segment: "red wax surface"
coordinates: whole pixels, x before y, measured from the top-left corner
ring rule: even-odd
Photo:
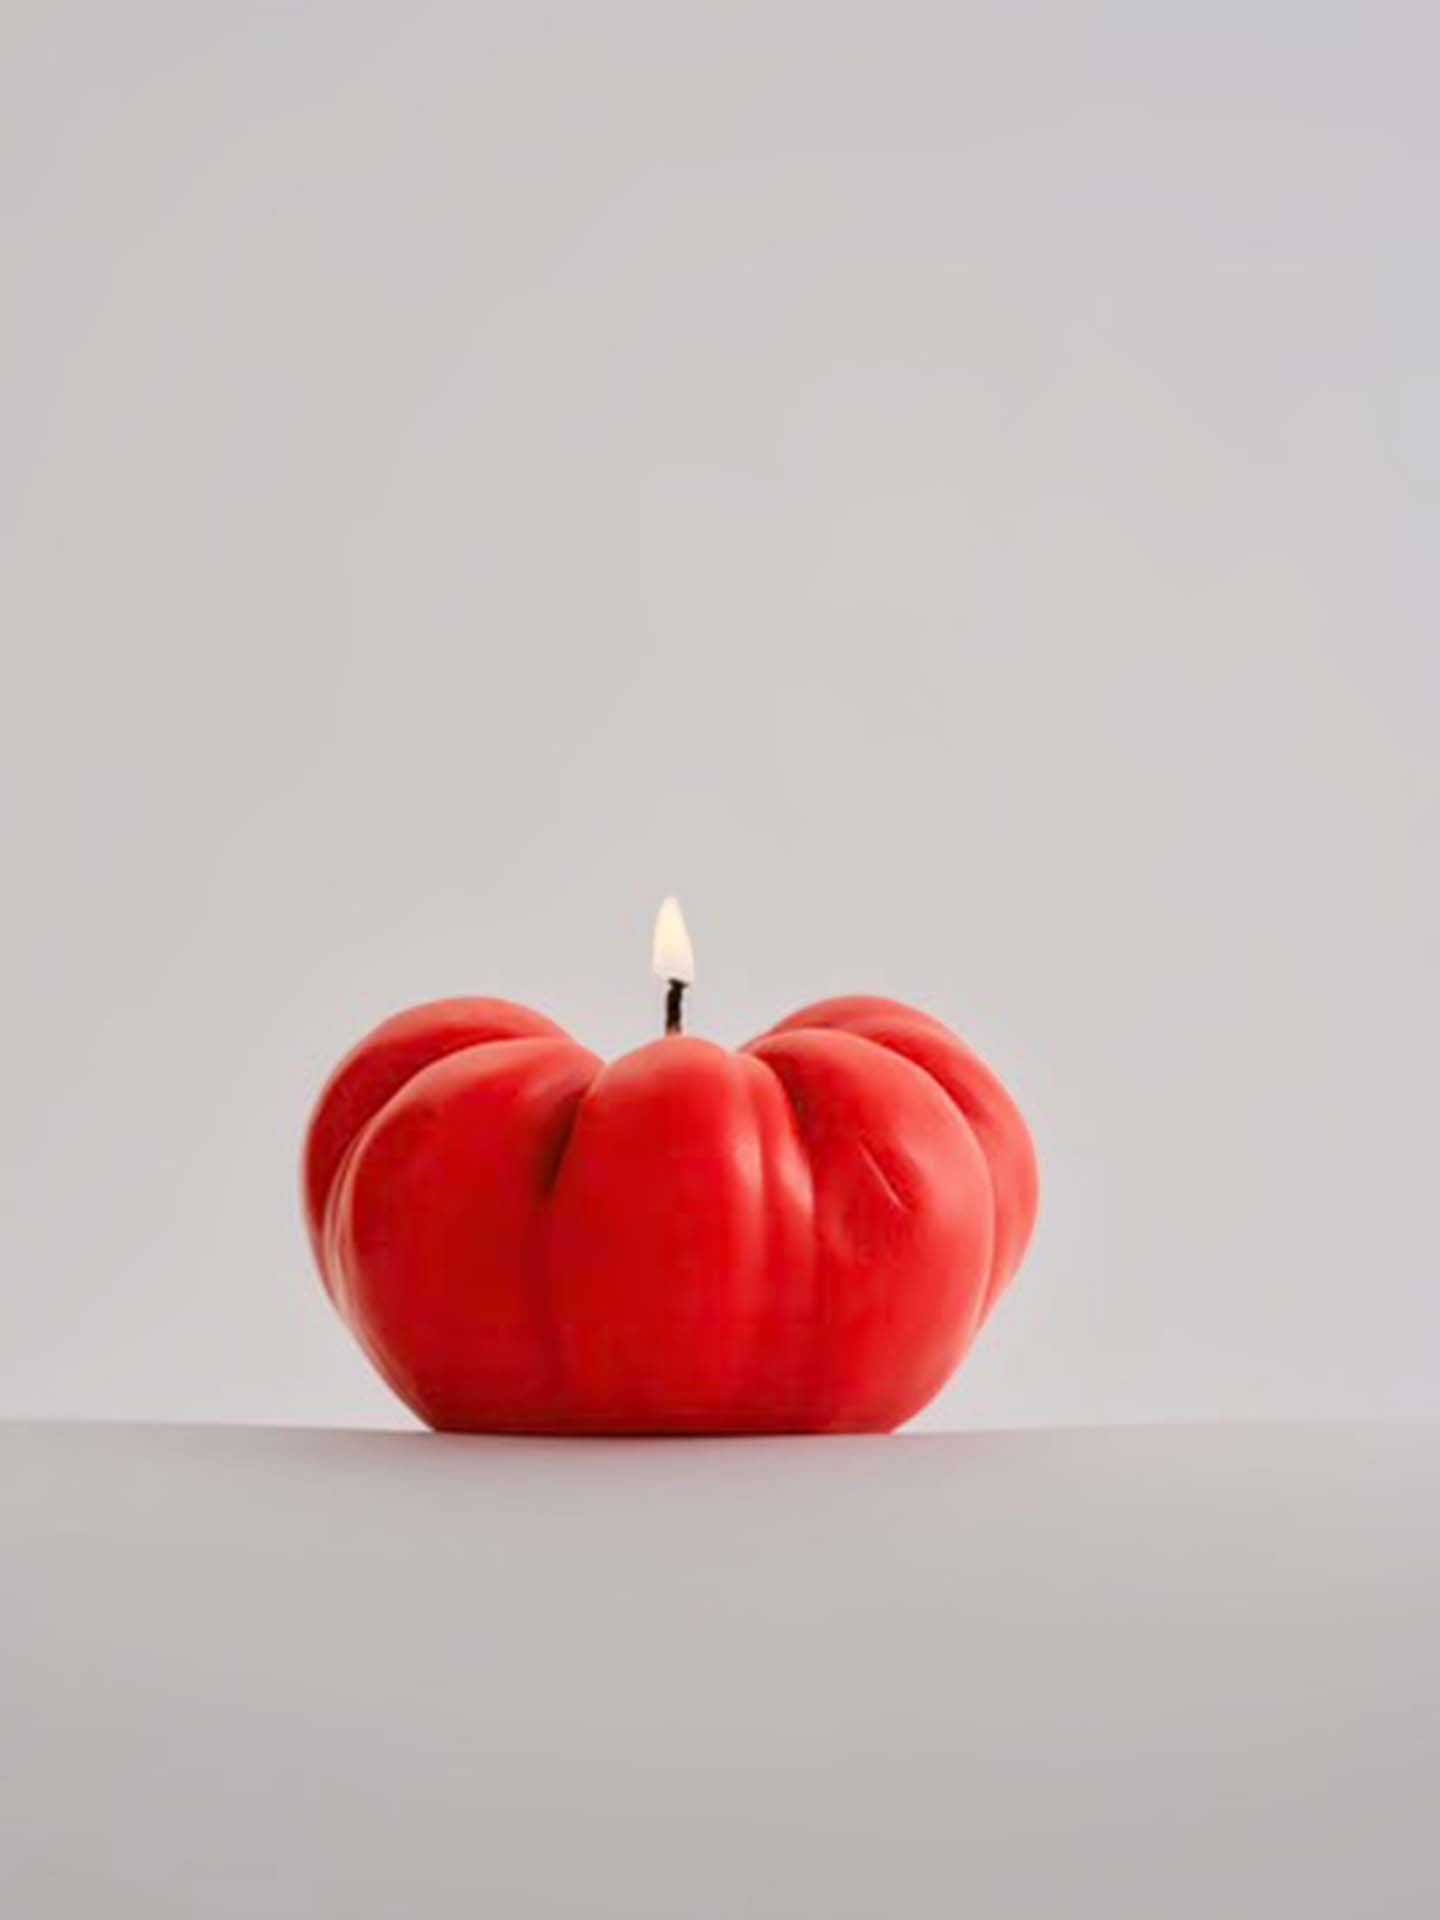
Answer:
[[[851,995],[810,1005],[735,1052],[693,1035],[666,1036],[606,1064],[542,1015],[502,1000],[464,997],[416,1007],[383,1023],[341,1062],[318,1100],[305,1145],[305,1206],[317,1262],[333,1301],[384,1378],[420,1417],[439,1430],[609,1434],[887,1431],[916,1413],[945,1383],[1024,1252],[1036,1210],[1036,1168],[1029,1135],[1015,1105],[975,1052],[930,1015],[885,999]]]

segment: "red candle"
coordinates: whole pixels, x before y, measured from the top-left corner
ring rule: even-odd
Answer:
[[[881,997],[844,996],[803,1008],[735,1052],[681,1031],[681,1004],[692,973],[683,923],[670,901],[657,924],[656,967],[667,980],[666,1035],[607,1064],[541,1014],[499,999],[462,997],[419,1006],[382,1023],[340,1063],[317,1101],[305,1147],[305,1206],[316,1259],[331,1298],[384,1378],[421,1418],[440,1430],[592,1434],[888,1431],[918,1411],[943,1385],[1022,1257],[1036,1210],[1036,1170],[1030,1138],[1014,1103],[976,1053],[932,1016]]]

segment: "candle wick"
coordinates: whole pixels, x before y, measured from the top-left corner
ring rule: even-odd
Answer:
[[[682,1006],[686,983],[678,979],[672,978],[667,981],[667,988],[665,1006],[665,1031],[666,1035],[679,1034],[682,1030]]]

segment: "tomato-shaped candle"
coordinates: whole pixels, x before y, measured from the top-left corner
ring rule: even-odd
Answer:
[[[682,1031],[681,1005],[693,968],[679,911],[667,900],[656,929],[656,969],[667,982],[665,1036],[606,1063],[541,1014],[497,998],[457,998],[425,1004],[384,1021],[339,1064],[318,1100],[305,1142],[304,1199],[315,1256],[330,1296],[381,1375],[418,1416],[440,1430],[599,1435],[889,1431],[915,1413],[943,1386],[1022,1257],[1036,1213],[1036,1169],[1030,1138],[1014,1103],[976,1053],[932,1016],[884,998],[847,995],[802,1008],[735,1052]]]

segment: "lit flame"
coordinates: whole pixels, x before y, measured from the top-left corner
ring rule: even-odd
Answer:
[[[653,970],[661,979],[679,981],[689,986],[694,980],[694,963],[691,942],[679,904],[673,896],[667,896],[660,907],[655,924],[652,951]]]

